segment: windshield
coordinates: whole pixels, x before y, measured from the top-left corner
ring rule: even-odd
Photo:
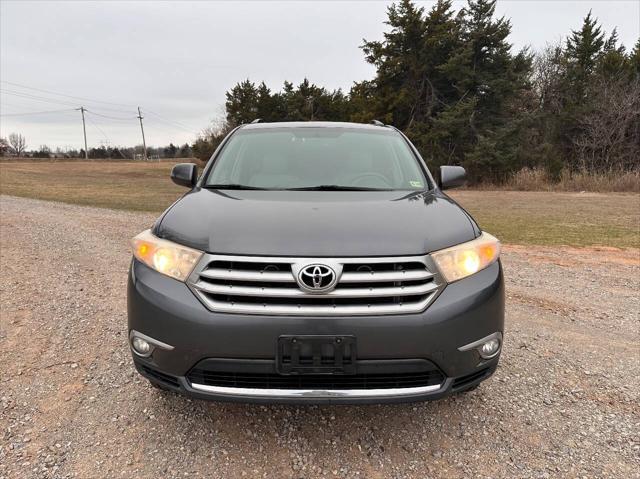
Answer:
[[[262,189],[389,190],[424,190],[428,184],[416,158],[401,135],[390,129],[375,129],[331,127],[279,127],[275,128],[240,129],[229,140],[218,157],[205,183],[204,187]]]

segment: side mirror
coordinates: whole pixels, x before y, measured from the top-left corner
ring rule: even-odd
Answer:
[[[186,187],[191,188],[196,184],[197,178],[197,166],[192,163],[181,163],[174,166],[171,172],[171,177],[172,181],[178,185]]]
[[[466,172],[464,168],[459,166],[440,166],[440,172],[439,187],[443,190],[458,187],[464,185],[466,178]]]

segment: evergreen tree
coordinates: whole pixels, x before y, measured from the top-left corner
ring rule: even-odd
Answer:
[[[609,37],[608,37],[603,46],[602,52],[598,60],[596,68],[596,73],[605,77],[611,77],[621,75],[630,75],[632,70],[631,65],[627,56],[623,45],[618,45],[618,36],[615,28]]]
[[[172,143],[170,143],[169,146],[165,147],[164,150],[164,157],[167,158],[173,158],[175,157],[178,150],[178,148]]]
[[[517,141],[497,142],[498,138],[519,136],[513,125],[521,125],[516,119],[521,113],[522,97],[530,86],[527,81],[531,71],[531,56],[525,51],[513,56],[507,38],[512,27],[504,18],[494,19],[495,0],[470,0],[466,8],[455,15],[449,0],[440,0],[427,14],[408,0],[388,8],[388,24],[392,29],[384,34],[384,40],[365,42],[363,48],[367,61],[377,67],[376,79],[369,84],[357,84],[352,90],[352,95],[369,108],[371,115],[402,128],[425,155],[437,164],[450,163],[465,164],[475,178],[498,175],[517,167]],[[503,159],[493,168],[484,168],[487,160],[484,150],[474,151],[481,141],[512,150],[494,153]]]
[[[185,143],[185,144],[181,146],[179,152],[179,156],[182,158],[188,158],[192,156],[191,146],[187,143]]]
[[[635,74],[636,78],[640,78],[640,37],[636,43],[633,49],[628,58],[629,65],[632,72]]]
[[[256,107],[255,118],[259,118],[264,121],[277,121],[278,117],[274,109],[274,103],[271,91],[264,82],[261,82],[257,89]]]
[[[603,52],[603,48],[605,44],[604,34],[597,22],[597,19],[593,18],[590,11],[583,21],[582,29],[573,31],[567,40],[565,52],[567,64],[567,95],[571,101],[575,104],[581,103],[585,95],[589,79],[591,75],[595,70],[599,59]]]
[[[236,126],[245,123],[249,123],[257,118],[258,108],[258,90],[255,85],[247,79],[233,87],[230,91],[226,93],[226,104],[227,122],[232,126]]]
[[[384,41],[365,41],[362,47],[366,61],[376,67],[377,73],[373,83],[375,91],[372,113],[375,117],[385,122],[393,124],[400,128],[409,128],[419,113],[419,106],[426,84],[426,57],[428,53],[424,47],[426,33],[426,28],[423,15],[424,11],[409,0],[402,0],[398,5],[392,4],[387,10],[388,19],[385,23],[391,27],[390,31],[384,33]]]

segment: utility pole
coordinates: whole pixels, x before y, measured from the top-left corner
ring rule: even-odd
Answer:
[[[144,160],[147,161],[148,159],[147,155],[147,151],[145,137],[144,133],[143,122],[142,123],[143,116],[141,115],[141,111],[139,105],[138,108],[138,116],[140,123],[142,135],[143,144],[144,156]]]
[[[85,159],[89,160],[88,159],[88,153],[87,144],[86,129],[85,118],[84,114],[86,110],[82,105],[79,109],[81,111],[83,124],[84,143],[85,149],[84,147],[85,155]]]

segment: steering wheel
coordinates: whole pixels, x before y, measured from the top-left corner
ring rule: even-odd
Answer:
[[[380,186],[381,182],[383,187],[390,188],[391,186],[387,178],[383,174],[373,172],[369,172],[358,175],[352,179],[351,184],[353,186],[359,186],[370,187]],[[360,184],[362,180],[368,178],[366,177],[372,178],[379,181],[377,186],[376,183],[374,180],[374,186],[370,184]]]

